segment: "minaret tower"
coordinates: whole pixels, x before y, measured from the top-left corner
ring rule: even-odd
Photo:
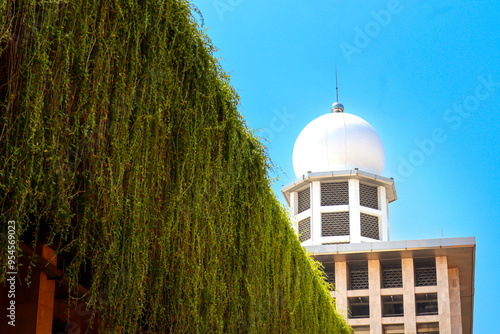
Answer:
[[[382,142],[377,132],[369,123],[357,116],[344,112],[344,106],[337,102],[332,105],[331,112],[315,119],[304,128],[296,140],[293,153],[293,163],[297,180],[283,187],[282,191],[297,220],[296,230],[303,246],[310,246],[345,243],[356,243],[380,241],[389,241],[389,223],[388,204],[397,199],[393,178],[382,177],[385,163],[385,155]]]

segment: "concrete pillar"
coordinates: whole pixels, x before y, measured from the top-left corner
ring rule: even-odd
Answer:
[[[296,192],[291,192],[290,195],[290,203],[293,214],[296,215],[298,214],[298,193]]]
[[[383,186],[379,186],[378,189],[378,204],[379,210],[383,211],[382,212],[382,215],[380,219],[380,231],[379,233],[381,242],[382,241],[389,241],[389,222],[387,197],[386,188]]]
[[[355,179],[348,179],[349,197],[349,209],[350,231],[350,243],[360,243],[361,241],[360,211],[360,203],[359,184],[359,180]]]
[[[335,279],[336,301],[336,307],[338,312],[347,319],[348,302],[347,299],[348,277],[347,262],[335,262]]]
[[[414,268],[414,263],[412,258],[402,258],[402,271],[403,289],[404,323],[405,329],[405,333],[410,334],[416,334],[417,330],[416,325],[416,314],[415,295]]]
[[[293,214],[295,218],[297,218],[296,216],[298,212],[298,208],[297,201],[298,193],[296,192],[291,192],[290,195],[290,206],[292,213]],[[292,222],[292,227],[295,231],[298,237],[299,234],[298,221],[298,220],[299,219],[294,219]]]
[[[380,260],[369,260],[368,263],[369,285],[369,297],[370,319],[370,334],[382,334],[382,325],[381,320],[382,316],[381,299],[381,277]]]
[[[38,305],[36,323],[36,333],[44,334],[53,332],[52,331],[53,313],[54,309],[55,287],[55,281],[48,279],[46,273],[40,272],[40,282],[38,294]],[[54,250],[44,244],[42,251],[42,257],[47,260],[52,260],[50,264],[57,265],[57,260],[54,256]]]
[[[321,205],[320,198],[321,188],[320,190],[321,185],[319,181],[314,181],[311,185],[311,229],[312,227],[311,233],[312,245],[321,245]]]
[[[458,268],[449,268],[448,271],[449,283],[450,305],[451,332],[453,334],[462,334],[462,319],[461,310],[460,289],[459,272]]]
[[[436,268],[437,288],[438,292],[437,294],[438,302],[439,324],[439,330],[440,334],[451,334],[450,307],[450,301],[449,284],[448,271],[447,256],[436,256]]]

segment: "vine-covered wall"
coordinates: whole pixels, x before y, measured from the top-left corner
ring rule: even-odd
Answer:
[[[65,271],[74,281],[87,282],[89,306],[99,313],[102,332],[132,333],[140,329],[151,332],[196,333],[348,333],[348,326],[337,313],[318,266],[304,251],[290,226],[289,217],[270,190],[269,165],[264,148],[253,136],[237,111],[238,97],[213,53],[215,49],[198,24],[196,10],[185,0],[116,0],[0,1],[0,112],[0,219],[5,233],[8,220],[17,220],[20,240],[27,243],[47,242],[69,259]],[[5,237],[2,241],[2,253],[7,250]],[[1,256],[3,269],[7,257]]]

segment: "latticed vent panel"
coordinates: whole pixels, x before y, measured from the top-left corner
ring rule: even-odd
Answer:
[[[394,267],[396,268],[384,268],[382,269],[383,281],[383,288],[400,288],[403,286],[402,283],[402,269],[400,268]]]
[[[335,273],[332,269],[332,271],[325,272],[325,281],[333,285],[335,284]]]
[[[416,267],[415,270],[415,286],[436,286],[437,284],[436,274],[436,270],[435,266],[427,266],[425,267]]]
[[[322,233],[322,237],[331,236],[343,236],[350,235],[350,231],[349,212],[334,212],[330,213],[321,213]]]
[[[321,206],[346,205],[347,205],[349,200],[348,183],[346,182],[338,182],[334,183],[321,183]]]
[[[361,223],[361,236],[374,239],[379,240],[379,221],[378,217],[362,213],[360,219]]]
[[[303,242],[310,239],[311,237],[311,218],[309,217],[299,221],[298,226],[299,238],[300,242]]]
[[[370,186],[362,184],[360,184],[360,205],[363,206],[375,209],[379,209],[378,204],[378,196],[377,187]]]
[[[368,274],[368,270],[367,266],[362,268],[352,268],[350,271],[350,290],[357,290],[368,289],[369,287]]]
[[[298,213],[300,213],[310,208],[310,188],[308,188],[299,192],[298,193]]]

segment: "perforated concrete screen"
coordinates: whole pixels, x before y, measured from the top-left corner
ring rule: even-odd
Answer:
[[[350,285],[349,289],[352,290],[356,290],[369,289],[368,268],[367,266],[362,266],[358,265],[356,266],[350,267]]]
[[[433,286],[437,285],[436,271],[436,267],[434,266],[415,266],[415,286]]]
[[[336,182],[334,183],[321,183],[321,206],[347,205],[349,202],[349,197],[348,182]]]
[[[374,239],[379,240],[379,221],[378,217],[362,213],[361,214],[361,236]]]
[[[363,184],[360,184],[360,205],[363,206],[375,209],[379,209],[378,204],[378,202],[377,187],[367,185]]]
[[[383,268],[382,269],[382,287],[385,288],[399,288],[403,287],[402,278],[402,271],[401,267],[385,267]]]
[[[335,271],[333,270],[328,270],[330,271],[325,271],[325,281],[328,283],[332,284],[333,287],[335,283]]]
[[[298,213],[300,213],[310,208],[310,187],[299,192],[298,193]]]
[[[322,232],[322,236],[342,236],[349,235],[350,231],[349,212],[334,212],[332,213],[322,213],[321,216]]]
[[[300,223],[298,225],[299,238],[300,242],[303,242],[310,239],[311,237],[311,219],[312,218],[308,217],[298,222]]]

